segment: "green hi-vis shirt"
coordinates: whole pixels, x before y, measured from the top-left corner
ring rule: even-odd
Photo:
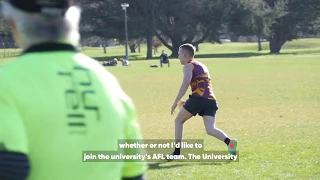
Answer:
[[[118,151],[118,140],[133,139],[142,139],[133,104],[128,96],[123,92],[114,76],[107,72],[104,67],[94,60],[76,51],[72,46],[65,44],[52,44],[39,45],[32,47],[15,60],[0,69],[0,150],[4,150],[24,153],[28,155],[31,165],[30,180],[117,180],[123,177],[133,177],[143,174],[147,168],[146,164],[142,162],[126,162],[122,161],[116,162],[83,162],[83,151]]]

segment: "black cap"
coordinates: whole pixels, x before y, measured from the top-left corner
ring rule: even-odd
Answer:
[[[63,15],[69,7],[73,5],[73,1],[71,0],[8,0],[9,3],[15,7],[23,11],[30,13],[42,13],[42,14],[55,16],[56,15]]]

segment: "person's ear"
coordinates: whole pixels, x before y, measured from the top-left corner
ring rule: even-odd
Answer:
[[[6,21],[11,30],[14,35],[18,35],[16,33],[17,31],[15,22],[11,19],[10,19],[6,20]]]
[[[188,55],[189,54],[185,53],[184,54],[185,59],[188,59]]]
[[[14,22],[10,19],[6,20],[7,22],[7,23],[12,30],[15,29],[16,26]]]
[[[24,48],[21,46],[23,46],[19,35],[17,29],[15,22],[11,19],[9,19],[8,18],[7,23],[11,30],[13,36],[15,40],[19,47]]]

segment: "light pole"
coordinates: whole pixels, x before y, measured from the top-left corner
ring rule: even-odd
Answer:
[[[127,61],[129,59],[128,56],[128,36],[127,21],[127,9],[129,6],[129,4],[128,3],[125,3],[121,4],[122,9],[124,10],[125,26],[125,31],[126,45],[125,44],[126,57]]]

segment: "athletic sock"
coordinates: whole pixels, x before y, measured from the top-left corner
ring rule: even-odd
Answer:
[[[180,155],[180,148],[175,148],[174,152],[172,153],[175,155]]]
[[[229,138],[225,138],[224,142],[225,142],[227,146],[229,145],[230,141],[230,139]]]

